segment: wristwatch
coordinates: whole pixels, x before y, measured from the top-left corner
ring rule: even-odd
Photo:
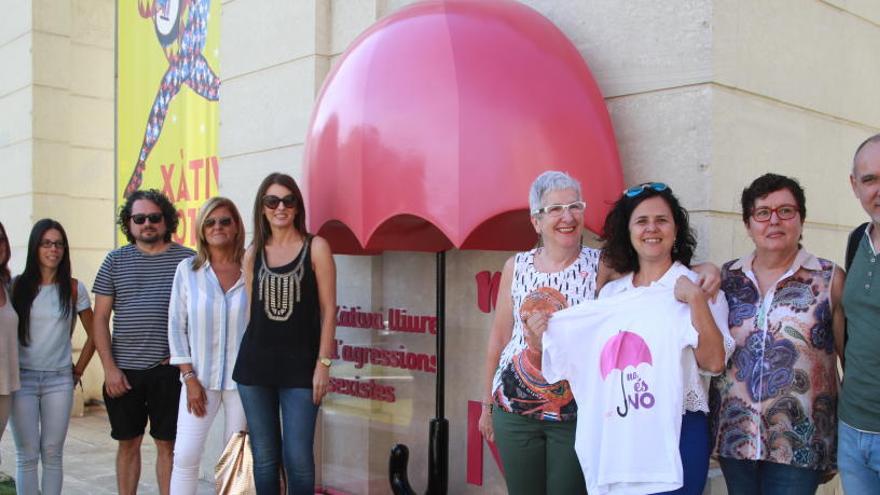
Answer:
[[[330,358],[322,356],[318,358],[319,363],[329,368],[332,364],[332,362]]]

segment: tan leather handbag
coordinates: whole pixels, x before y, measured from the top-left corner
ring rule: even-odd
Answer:
[[[234,434],[227,443],[220,457],[215,469],[215,481],[216,493],[222,495],[246,495],[256,493],[253,472],[253,461],[249,438],[247,431],[241,431]]]
[[[215,486],[217,495],[248,495],[256,493],[253,471],[253,460],[249,436],[247,431],[239,431],[230,438],[221,455],[215,468]],[[279,493],[286,494],[286,477],[283,466],[279,467],[280,480]]]

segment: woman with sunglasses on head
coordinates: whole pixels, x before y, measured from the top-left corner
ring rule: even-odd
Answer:
[[[486,384],[479,427],[482,434],[499,447],[509,494],[571,493],[586,493],[584,477],[574,449],[577,408],[568,382],[547,383],[541,373],[541,337],[553,312],[595,298],[597,288],[615,274],[600,262],[601,251],[582,245],[585,205],[579,182],[563,172],[549,171],[537,177],[530,188],[529,197],[532,224],[539,237],[539,247],[508,259],[502,271],[495,316],[490,334],[485,370]],[[715,272],[718,268],[707,266],[707,273]]]
[[[242,269],[242,259],[244,252],[244,228],[239,212],[232,201],[223,197],[213,197],[203,205],[196,220],[197,252],[195,257],[182,261],[177,267],[172,288],[168,320],[168,336],[171,364],[179,367],[185,391],[180,398],[170,489],[171,495],[195,494],[198,486],[198,471],[206,439],[214,419],[222,405],[225,419],[224,438],[226,442],[234,434],[248,428],[239,395],[231,375],[241,340],[247,324],[247,296]]]
[[[8,238],[2,222],[0,222],[0,439],[2,439],[10,412],[12,400],[12,393],[20,388],[18,356],[18,316],[12,306],[11,295],[9,290],[10,278],[10,272],[8,266],[11,251]]]
[[[12,302],[18,315],[19,359],[21,388],[13,394],[11,424],[17,452],[16,487],[18,494],[60,494],[63,480],[62,458],[73,399],[73,387],[80,379],[95,350],[91,335],[93,315],[86,286],[72,277],[68,238],[61,224],[51,219],[42,219],[35,224],[30,234],[25,271],[13,281]],[[77,314],[86,332],[87,339],[76,365],[72,365],[71,338]],[[42,482],[38,481],[38,464],[42,460]]]
[[[670,493],[701,495],[707,479],[710,450],[708,416],[709,410],[708,391],[710,377],[722,372],[735,346],[727,326],[728,306],[723,296],[712,301],[697,284],[698,275],[689,268],[697,244],[688,222],[688,214],[665,183],[651,182],[626,189],[606,218],[604,229],[605,240],[604,249],[605,261],[623,276],[605,285],[599,295],[601,299],[641,287],[658,286],[672,289],[676,300],[688,305],[691,323],[697,334],[697,345],[686,349],[682,356],[682,384],[684,408],[679,441],[679,450],[683,471],[683,487]]]
[[[725,374],[712,380],[713,430],[717,452],[729,494],[813,494],[822,480],[832,475],[836,469],[837,398],[838,380],[835,351],[842,353],[844,321],[841,302],[845,274],[832,262],[812,255],[800,245],[806,213],[804,190],[795,179],[775,174],[764,174],[741,192],[742,220],[755,248],[754,252],[722,265],[722,286],[730,307],[730,330],[736,342],[736,350]]]
[[[319,404],[328,390],[330,359],[334,349],[336,296],[335,265],[328,243],[322,238],[309,234],[306,229],[306,214],[302,194],[294,179],[285,174],[273,173],[265,178],[258,189],[254,206],[254,239],[246,252],[243,264],[250,302],[250,320],[241,344],[233,375],[238,385],[250,432],[254,462],[254,477],[258,494],[278,494],[279,466],[283,465],[287,475],[288,495],[314,493],[314,471],[313,446],[315,425]]]

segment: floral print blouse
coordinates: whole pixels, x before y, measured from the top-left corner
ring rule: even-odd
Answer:
[[[762,460],[823,471],[836,469],[836,408],[839,379],[834,348],[830,291],[835,263],[816,257],[801,248],[792,266],[766,294],[760,294],[752,268],[753,254],[727,263],[722,268],[722,289],[728,300],[730,332],[736,342],[736,348],[725,373],[713,379],[710,394],[712,429],[716,454],[722,457],[744,460]]]

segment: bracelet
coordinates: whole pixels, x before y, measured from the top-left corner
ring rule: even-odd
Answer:
[[[191,370],[188,371],[183,373],[181,376],[184,382],[189,380],[190,378],[194,378],[196,375],[195,371]]]
[[[494,402],[481,402],[482,406],[488,409],[489,414],[491,415],[494,411],[495,406]]]

